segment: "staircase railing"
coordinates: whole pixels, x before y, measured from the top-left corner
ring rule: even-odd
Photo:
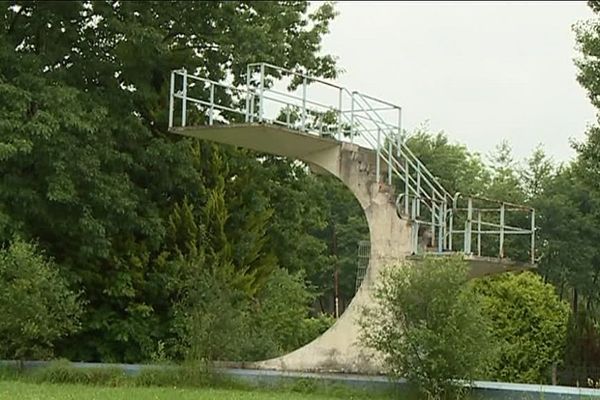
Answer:
[[[497,237],[498,243],[496,256],[505,257],[505,238],[510,235],[528,235],[530,242],[530,261],[535,262],[535,211],[531,208],[479,198],[451,195],[411,150],[403,139],[402,124],[402,108],[389,102],[295,71],[266,63],[254,63],[247,66],[245,85],[238,86],[193,75],[184,70],[172,71],[169,107],[169,128],[197,125],[227,124],[237,122],[274,124],[305,133],[326,137],[372,149],[375,153],[375,181],[396,188],[398,195],[396,201],[399,215],[412,221],[411,244],[414,253],[429,251],[440,253],[453,251],[459,244],[464,254],[474,254],[472,243],[475,236],[478,255],[483,255],[482,247],[491,249],[495,246],[482,239],[482,235]],[[509,225],[505,214],[516,211],[528,214],[528,227]],[[181,118],[176,121],[177,112]],[[465,201],[467,205],[458,204]]]

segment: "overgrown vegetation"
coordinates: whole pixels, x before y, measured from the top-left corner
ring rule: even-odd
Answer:
[[[235,83],[245,82],[245,64],[264,61],[331,79],[339,73],[333,56],[321,53],[321,41],[336,13],[331,3],[321,3],[310,13],[307,2],[91,2],[16,1],[3,3],[0,18],[0,300],[0,358],[47,358],[55,355],[75,360],[119,362],[226,359],[256,359],[284,353],[309,341],[332,323],[335,268],[339,272],[340,303],[345,307],[355,292],[357,242],[369,238],[364,217],[354,197],[334,179],[316,177],[303,165],[280,158],[174,136],[167,133],[167,100],[170,70],[184,68],[218,81],[229,77]],[[600,127],[591,125],[584,140],[574,145],[578,155],[571,161],[558,166],[538,147],[524,163],[515,161],[509,144],[504,142],[487,159],[452,141],[442,132],[433,134],[426,127],[407,134],[406,143],[450,191],[475,194],[531,205],[537,209],[539,275],[546,284],[530,275],[508,276],[476,285],[487,310],[506,325],[491,324],[491,337],[500,338],[499,365],[490,365],[488,378],[533,381],[548,380],[551,362],[568,371],[583,371],[559,383],[584,382],[600,369],[600,325],[598,281],[600,270]],[[578,79],[596,107],[600,98],[600,33],[598,17],[575,27],[580,54]],[[412,332],[435,350],[437,362],[419,370],[415,380],[445,369],[445,376],[475,376],[465,366],[471,354],[442,362],[442,341],[435,348],[432,319]],[[461,308],[474,294],[463,293],[463,278],[451,278],[444,287],[458,295],[445,305],[431,293],[422,293],[439,316],[479,338],[480,332],[471,332]],[[554,292],[572,308],[563,345],[565,307],[552,296]],[[525,367],[516,362],[535,354],[524,343],[533,343],[539,358]],[[216,91],[221,104],[238,107],[230,93]],[[459,341],[441,327],[440,336]],[[600,11],[598,2],[589,2],[596,16]],[[437,393],[449,381],[427,389]]]
[[[429,257],[418,265],[411,264],[399,265],[387,269],[382,273],[380,285],[375,288],[375,305],[365,309],[360,324],[363,330],[363,339],[367,345],[383,354],[388,372],[393,376],[404,377],[429,398],[461,398],[471,382],[482,375],[489,364],[494,345],[490,334],[489,323],[474,292],[468,284],[468,267],[459,257],[437,258]],[[466,385],[459,384],[456,380],[465,381]]]
[[[0,249],[0,359],[45,359],[52,355],[54,343],[64,337],[74,333],[80,328],[79,321],[82,309],[76,294],[71,291],[59,274],[56,265],[42,254],[35,245],[17,239]]]

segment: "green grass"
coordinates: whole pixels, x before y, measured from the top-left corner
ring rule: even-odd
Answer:
[[[173,387],[107,387],[84,385],[58,384],[40,384],[18,381],[6,380],[8,381],[0,381],[0,399],[23,400],[73,400],[78,399],[101,400],[165,400],[169,399],[182,400],[211,400],[215,399],[224,400],[273,400],[277,399],[294,400],[339,400],[339,397],[316,394],[307,394],[287,392],[248,391],[244,390],[222,389],[181,388]],[[349,399],[362,397],[346,397]]]

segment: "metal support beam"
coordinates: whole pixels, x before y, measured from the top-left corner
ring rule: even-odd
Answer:
[[[481,256],[481,211],[478,211],[478,215],[477,232],[477,255],[480,256]]]

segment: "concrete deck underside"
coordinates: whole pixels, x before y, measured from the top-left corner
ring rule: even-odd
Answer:
[[[393,190],[385,184],[375,182],[375,152],[355,145],[271,125],[257,124],[244,124],[177,128],[172,128],[170,132],[300,160],[309,165],[313,171],[330,173],[340,179],[357,198],[366,216],[370,234],[371,251],[369,265],[361,287],[344,313],[328,331],[310,343],[286,355],[274,359],[248,364],[251,368],[298,371],[377,373],[382,371],[381,356],[359,344],[360,329],[356,321],[361,309],[372,301],[372,290],[382,269],[401,262],[410,255],[410,222],[397,214]],[[479,276],[520,269],[525,267],[508,263],[500,263],[496,260],[470,258],[472,276]]]

